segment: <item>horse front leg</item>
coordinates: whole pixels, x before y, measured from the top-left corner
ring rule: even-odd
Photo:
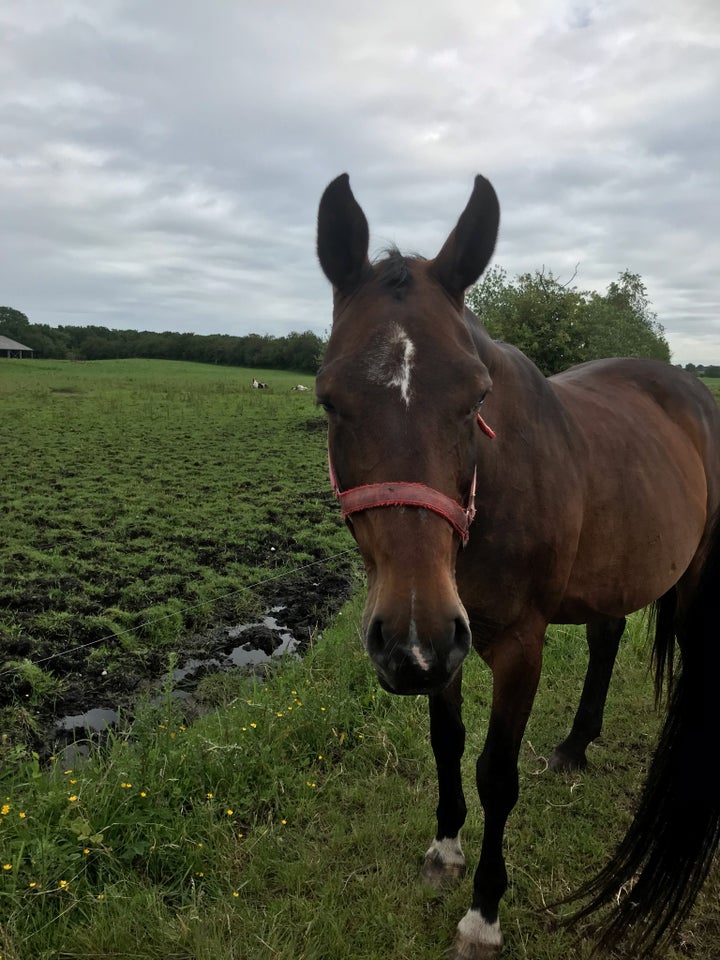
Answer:
[[[518,798],[519,786],[517,763],[522,739],[537,688],[542,660],[544,625],[540,631],[529,634],[508,633],[494,641],[491,650],[483,654],[493,673],[493,698],[488,732],[483,751],[477,760],[476,771],[477,787],[485,818],[481,855],[474,878],[472,906],[458,924],[454,948],[454,960],[491,960],[499,955],[503,941],[499,920],[499,903],[507,887],[507,875],[502,849],[504,831],[507,819]]]
[[[625,618],[611,618],[588,624],[586,630],[589,653],[589,662],[579,705],[571,730],[567,738],[554,749],[549,761],[549,769],[560,772],[584,769],[587,765],[586,747],[600,735],[608,689],[621,638],[626,624]]]
[[[462,673],[460,669],[449,685],[441,693],[429,696],[429,703],[431,743],[437,768],[438,782],[437,830],[430,848],[426,853],[421,875],[437,891],[465,873],[465,859],[460,842],[460,830],[465,821],[467,811],[462,787],[461,762],[465,744],[465,729],[461,717],[462,699],[461,691]]]

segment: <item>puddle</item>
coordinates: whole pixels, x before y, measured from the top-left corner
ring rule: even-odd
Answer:
[[[190,699],[192,695],[190,691],[202,677],[209,673],[238,668],[251,668],[287,656],[299,657],[299,642],[293,635],[273,614],[280,614],[286,607],[272,607],[260,621],[228,628],[226,632],[229,650],[221,656],[190,658],[172,672],[172,679],[175,684],[182,684],[185,689],[177,688],[173,689],[173,696],[179,699]],[[83,713],[63,717],[56,722],[55,735],[58,740],[70,743],[74,737],[86,737],[104,733],[118,721],[119,710],[111,708],[93,708]],[[161,678],[160,683],[170,679],[167,674]],[[235,640],[235,646],[229,646]]]
[[[257,632],[258,628],[268,632],[272,638],[272,649],[270,654],[254,646],[252,639],[233,648],[227,656],[235,667],[266,662],[271,659],[287,655],[300,656],[297,652],[299,643],[292,634],[272,616],[265,616],[259,623],[239,626],[228,630],[228,638],[232,640],[240,639],[243,635],[252,631]],[[272,608],[270,612],[281,612],[284,607]]]
[[[57,731],[72,731],[80,729],[97,732],[104,731],[118,721],[118,710],[106,708],[94,708],[84,713],[65,717],[58,722]]]

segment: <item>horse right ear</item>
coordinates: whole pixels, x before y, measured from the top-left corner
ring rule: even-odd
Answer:
[[[348,174],[342,174],[331,182],[324,191],[319,206],[317,230],[317,252],[320,264],[326,276],[339,293],[348,291],[357,286],[368,268],[369,229],[366,217],[350,189]]]

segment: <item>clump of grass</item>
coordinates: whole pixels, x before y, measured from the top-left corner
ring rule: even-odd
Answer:
[[[27,659],[9,660],[3,663],[4,683],[26,700],[27,706],[36,706],[51,698],[57,697],[63,689],[63,682],[50,671]]]

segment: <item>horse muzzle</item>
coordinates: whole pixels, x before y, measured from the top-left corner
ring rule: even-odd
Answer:
[[[436,629],[430,634],[420,634],[414,624],[402,632],[390,623],[377,616],[370,621],[365,634],[365,646],[377,673],[380,684],[389,692],[404,695],[434,694],[443,690],[453,678],[470,650],[471,636],[467,621],[461,616],[447,622],[443,630]]]

